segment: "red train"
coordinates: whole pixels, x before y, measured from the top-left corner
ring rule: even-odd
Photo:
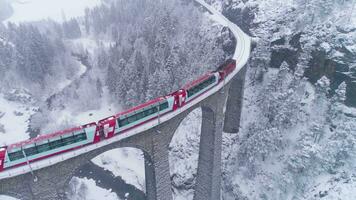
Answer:
[[[19,166],[24,165],[80,148],[84,146],[99,142],[110,138],[151,121],[156,119],[168,113],[173,112],[179,108],[184,106],[222,82],[225,78],[235,70],[236,66],[236,61],[232,59],[228,59],[214,71],[210,72],[187,84],[181,89],[166,96],[155,99],[125,111],[101,120],[96,123],[95,122],[63,131],[41,136],[4,147],[0,147],[0,172]]]

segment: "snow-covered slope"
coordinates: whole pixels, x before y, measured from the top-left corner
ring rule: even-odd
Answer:
[[[31,95],[24,90],[12,90],[5,94],[0,94],[0,146],[8,144],[14,143],[21,140],[25,140],[29,138],[28,129],[28,122],[31,115],[36,112],[38,108],[31,105],[32,101]]]
[[[74,177],[71,181],[70,183],[71,187],[71,190],[67,197],[71,200],[99,200],[97,199],[104,200],[120,200],[120,198],[114,193],[108,190],[103,189],[97,186],[94,180],[85,178],[78,178]]]
[[[320,46],[332,54],[340,50],[339,46],[343,46],[351,52],[355,44],[354,37],[355,31],[344,33],[334,32],[320,28],[326,32],[321,32],[318,23],[329,20],[333,21],[348,17],[353,21],[354,13],[349,13],[353,6],[336,7],[331,17],[316,16],[317,20],[313,22],[307,34],[302,36],[301,44],[307,46],[304,53],[300,57],[298,67],[295,71],[291,60],[284,61],[277,66],[268,69],[271,52],[277,49],[268,47],[278,44],[287,49],[299,48],[297,38],[299,29],[293,29],[293,19],[303,20],[303,16],[293,13],[298,1],[285,1],[272,0],[268,1],[216,1],[214,5],[227,14],[225,8],[241,9],[255,14],[254,19],[256,23],[252,33],[258,36],[258,43],[253,55],[251,67],[247,76],[244,103],[242,126],[240,133],[236,135],[224,134],[223,151],[223,199],[227,200],[240,199],[314,199],[355,199],[355,193],[355,142],[356,120],[355,109],[344,105],[347,96],[346,83],[342,83],[335,89],[336,94],[330,97],[329,92],[333,82],[324,76],[320,77],[315,84],[311,83],[303,77],[303,69],[308,68],[309,54],[308,45],[315,45],[327,35],[341,39],[341,45],[332,39],[325,42]],[[183,148],[187,151],[194,149],[195,145],[186,144]],[[340,52],[335,55],[342,58],[345,54]],[[347,24],[349,31],[355,26],[351,24]],[[298,45],[293,47],[288,46],[289,40],[291,45]],[[190,174],[187,170],[181,174]],[[179,188],[182,193],[187,190]],[[319,7],[325,6],[320,2]],[[229,18],[235,20],[231,14]],[[272,57],[272,64],[274,59],[279,57]],[[356,101],[354,97],[351,101]]]
[[[217,6],[232,20],[240,24],[258,39],[257,47],[254,49],[247,76],[242,117],[242,129],[238,135],[224,135],[224,142],[223,191],[224,199],[324,199],[354,199],[356,190],[352,188],[355,183],[355,138],[356,122],[354,108],[346,107],[356,101],[355,96],[351,96],[354,90],[352,83],[356,55],[352,48],[355,44],[355,24],[352,23],[354,16],[352,1],[310,1],[250,0],[248,1],[215,1]]]
[[[92,162],[97,165],[107,170],[112,172],[116,176],[120,176],[127,183],[133,185],[138,189],[145,192],[145,179],[144,160],[143,153],[141,150],[133,148],[121,148],[119,149],[115,149],[104,153],[93,159]]]
[[[18,200],[18,199],[11,197],[3,195],[0,195],[0,200]]]

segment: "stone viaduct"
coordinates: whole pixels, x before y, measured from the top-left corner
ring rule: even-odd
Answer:
[[[246,67],[244,67],[233,77],[234,78],[218,91],[168,121],[163,122],[159,125],[148,130],[119,141],[45,168],[34,171],[38,180],[34,183],[32,174],[28,173],[10,178],[0,180],[0,195],[7,195],[24,200],[46,200],[65,199],[65,188],[77,170],[93,158],[109,150],[125,147],[132,147],[140,149],[144,152],[145,158],[146,192],[146,196],[148,200],[173,200],[172,193],[170,171],[170,166],[175,163],[169,163],[169,145],[176,130],[184,118],[192,111],[197,108],[201,108],[203,117],[202,122],[199,152],[198,167],[194,196],[194,200],[220,200],[221,191],[221,164],[222,132],[237,133],[239,129],[241,111]]]
[[[109,150],[124,147],[132,147],[141,149],[145,155],[146,194],[148,200],[172,200],[169,155],[169,145],[174,134],[183,119],[192,111],[197,108],[201,107],[202,111],[202,123],[198,164],[198,168],[195,189],[194,200],[215,200],[220,199],[221,165],[222,132],[235,132],[239,129],[239,124],[242,96],[242,88],[245,70],[241,70],[233,80],[219,91],[178,115],[174,118],[146,131],[112,144],[108,145],[54,165],[41,169],[34,172],[38,179],[35,183],[33,180],[33,175],[29,173],[7,179],[0,180],[0,194],[7,195],[18,198],[22,200],[44,200],[65,199],[65,188],[68,184],[76,170],[88,162],[93,158]],[[227,106],[226,112],[224,113],[224,106]]]

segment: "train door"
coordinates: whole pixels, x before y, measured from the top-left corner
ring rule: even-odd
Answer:
[[[107,118],[100,121],[99,122],[99,130],[100,134],[106,138],[110,138],[114,136],[116,121],[115,117],[112,116],[112,117]]]
[[[185,104],[186,96],[186,91],[182,89],[180,91],[179,89],[178,95],[179,101],[178,99],[179,105],[179,107],[183,106]]]
[[[5,158],[6,154],[6,148],[2,147],[0,147],[0,172],[3,171],[4,167]]]

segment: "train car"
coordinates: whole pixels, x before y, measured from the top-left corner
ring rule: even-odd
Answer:
[[[219,73],[215,72],[216,73],[209,73],[188,84],[183,87],[184,90],[186,91],[187,95],[185,102],[184,102],[180,104],[185,104],[190,101],[194,99],[213,87],[218,84],[220,77]]]
[[[2,170],[6,170],[8,168],[24,165],[28,163],[47,158],[62,153],[67,152],[71,150],[79,148],[83,146],[94,142],[96,136],[96,132],[97,128],[96,123],[93,123],[77,127],[63,131],[54,133],[53,134],[43,135],[36,138],[10,145],[5,149],[5,156],[2,150],[0,154],[4,157],[2,165]]]
[[[171,111],[173,111],[174,101],[174,96],[172,96],[168,95],[168,96],[158,98],[145,103],[135,107],[123,112],[116,115],[117,125],[114,133],[123,132],[130,129],[152,120],[158,118],[163,115]]]
[[[219,81],[223,81],[226,77],[227,76],[235,70],[236,66],[236,60],[230,58],[230,59],[227,60],[216,69],[215,72],[218,72],[220,76],[220,77]]]
[[[182,89],[181,89],[169,95],[171,96],[175,99],[174,100],[173,110],[175,110],[185,105],[185,101],[187,96],[187,94],[186,90]]]
[[[110,117],[103,119],[98,122],[98,129],[96,135],[98,135],[102,138],[109,138],[113,137],[115,133],[116,123],[116,117],[114,116],[110,116]],[[100,141],[100,138],[98,141],[94,141],[94,143]]]
[[[107,139],[155,119],[160,119],[160,117],[183,106],[211,89],[222,81],[236,69],[236,60],[229,59],[218,67],[214,72],[210,72],[186,85],[181,89],[169,95],[155,99],[110,117],[100,120],[97,125],[95,122],[63,131],[47,135],[40,136],[36,138],[4,147],[0,147],[0,172],[9,168],[24,165],[28,163],[43,159],[76,149],[80,148],[86,145],[99,142],[104,139]]]

